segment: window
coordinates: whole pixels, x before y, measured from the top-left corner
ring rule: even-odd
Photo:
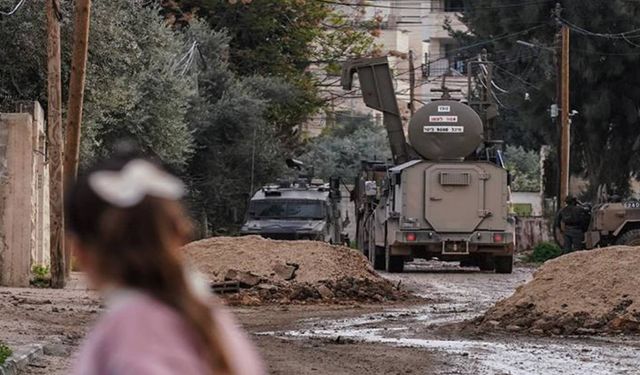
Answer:
[[[466,66],[465,59],[461,56],[460,51],[458,46],[454,44],[445,44],[444,47],[446,60],[448,61],[449,67],[452,70],[454,70],[461,74],[466,74]]]
[[[249,216],[254,219],[315,219],[317,220],[324,219],[325,212],[321,201],[311,201],[267,200],[253,201],[250,205]]]
[[[464,0],[444,0],[444,8],[445,12],[463,12],[465,7],[464,6]]]
[[[400,16],[397,23],[404,24],[421,24],[422,20],[422,14],[423,2],[406,2],[402,1],[404,2],[399,2],[399,6],[403,8],[400,11]]]

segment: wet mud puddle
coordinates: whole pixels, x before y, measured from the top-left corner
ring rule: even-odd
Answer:
[[[401,309],[390,309],[380,313],[366,314],[355,318],[337,319],[309,319],[299,322],[298,328],[293,330],[260,333],[290,339],[326,339],[353,342],[379,343],[400,347],[421,348],[453,358],[452,367],[457,365],[455,358],[460,358],[460,368],[447,373],[502,374],[522,375],[541,374],[640,374],[640,340],[636,338],[538,338],[524,335],[481,337],[465,337],[453,331],[449,332],[443,326],[475,317],[481,314],[498,300],[511,294],[515,288],[528,280],[533,270],[519,268],[511,275],[500,275],[472,272],[451,272],[447,269],[431,269],[417,266],[400,275],[383,275],[395,282],[401,282],[417,293],[436,301],[428,305]]]

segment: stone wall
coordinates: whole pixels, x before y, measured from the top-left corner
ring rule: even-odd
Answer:
[[[48,177],[45,156],[44,115],[38,103],[21,103],[18,108],[22,113],[0,114],[0,285],[13,286],[28,286],[31,276],[31,270],[34,265],[49,266],[49,260],[49,223]]]
[[[550,228],[549,223],[544,217],[530,217],[526,218],[517,218],[516,229],[516,251],[527,251],[533,249],[534,246],[541,242],[546,242],[552,240],[549,228]]]

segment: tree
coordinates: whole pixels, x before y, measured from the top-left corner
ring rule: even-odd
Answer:
[[[116,141],[122,138],[134,139],[144,150],[153,153],[177,167],[184,166],[191,152],[192,138],[184,118],[189,98],[194,94],[193,83],[181,76],[175,65],[188,47],[184,38],[167,27],[159,16],[157,8],[145,8],[135,2],[124,0],[94,2],[87,75],[81,159],[84,164],[111,152]],[[0,57],[0,109],[10,110],[15,100],[38,100],[46,106],[46,54],[42,3],[28,1],[13,17],[0,17],[0,42],[4,46]],[[62,25],[63,71],[63,89],[67,88],[71,41],[71,22],[66,18]],[[70,14],[71,9],[65,8],[63,14]]]
[[[338,10],[332,5],[320,1],[274,0],[234,1],[224,0],[176,0],[163,2],[167,17],[181,27],[189,26],[195,15],[204,18],[214,30],[225,30],[230,37],[228,56],[230,68],[242,77],[277,77],[287,82],[293,95],[286,101],[274,103],[275,108],[269,108],[269,121],[278,128],[278,136],[294,149],[298,139],[295,129],[326,104],[325,91],[340,80],[335,76],[340,73],[340,63],[348,58],[374,53],[375,48],[370,30],[376,27],[375,23],[365,22],[361,8],[348,6]]]
[[[347,181],[354,181],[359,173],[362,160],[389,160],[391,154],[385,129],[376,123],[368,115],[349,112],[337,112],[335,128],[328,128],[322,135],[309,141],[304,152],[300,157],[305,163],[313,168],[316,176],[327,180],[333,176],[338,176]]]
[[[85,160],[107,155],[118,140],[125,138],[133,139],[145,150],[152,152],[168,163],[178,167],[185,167],[192,150],[193,139],[185,118],[190,98],[195,94],[194,80],[185,76],[180,60],[189,47],[186,39],[166,26],[158,14],[159,8],[146,8],[126,0],[118,0],[107,2],[96,2],[93,7],[85,105],[86,109],[83,132],[82,154]]]
[[[581,114],[573,118],[572,145],[572,173],[583,173],[589,179],[591,196],[599,184],[615,185],[621,194],[629,192],[629,177],[638,177],[640,170],[640,158],[636,152],[640,147],[638,107],[640,100],[640,76],[633,73],[640,62],[640,54],[637,41],[638,33],[619,34],[637,28],[637,19],[640,14],[640,3],[617,0],[602,2],[588,2],[573,0],[561,1],[564,9],[561,17],[572,25],[571,60],[571,110],[576,109]],[[510,122],[502,124],[503,128],[511,128],[512,143],[533,149],[541,143],[558,145],[558,129],[548,118],[548,108],[555,100],[555,67],[552,53],[545,48],[553,46],[557,24],[550,21],[549,14],[557,1],[537,2],[520,5],[518,13],[513,11],[513,2],[506,0],[495,0],[489,5],[478,6],[473,1],[465,1],[467,10],[462,19],[469,28],[469,34],[455,34],[462,44],[483,43],[475,48],[468,48],[469,52],[476,53],[478,48],[487,48],[497,63],[496,81],[511,92],[500,97],[512,116]],[[515,43],[519,38],[542,48],[531,48]],[[524,93],[530,93],[531,102],[523,103]]]
[[[259,78],[248,80],[239,79],[229,68],[224,51],[228,50],[228,38],[225,33],[214,31],[203,23],[195,22],[190,25],[188,35],[198,42],[202,66],[196,70],[198,94],[191,102],[187,117],[196,142],[195,153],[189,164],[188,173],[192,193],[191,200],[193,209],[206,216],[214,231],[232,231],[245,210],[246,204],[256,188],[275,179],[280,172],[286,158],[276,134],[276,129],[266,120],[270,101],[269,95],[274,95],[273,101],[279,98],[274,94],[288,91],[286,85],[276,81]],[[261,92],[249,83],[261,82]]]
[[[507,146],[505,153],[506,166],[513,179],[512,186],[513,191],[530,192],[536,192],[540,191],[541,185],[541,179],[540,158],[539,154],[534,151],[527,151],[519,146]]]

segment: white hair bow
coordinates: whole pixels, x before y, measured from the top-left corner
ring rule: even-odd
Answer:
[[[176,200],[180,199],[184,195],[185,187],[181,180],[161,170],[151,163],[141,159],[136,159],[129,162],[119,171],[99,171],[92,173],[89,177],[89,185],[96,194],[107,202],[117,207],[126,208],[136,206],[147,196]]]

